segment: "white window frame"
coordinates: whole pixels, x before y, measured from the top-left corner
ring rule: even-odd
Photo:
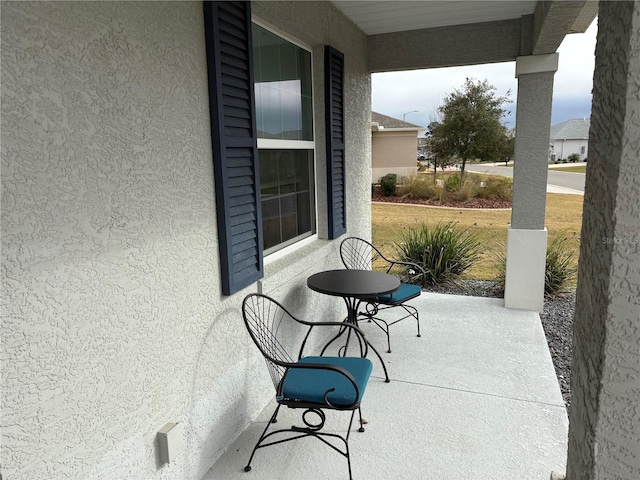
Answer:
[[[272,139],[266,139],[258,137],[257,142],[258,150],[311,150],[313,157],[313,199],[314,203],[313,214],[313,219],[315,228],[315,232],[310,235],[306,235],[296,241],[296,237],[290,240],[291,244],[282,247],[268,253],[263,248],[263,263],[267,265],[294,252],[299,249],[318,239],[318,198],[316,141],[317,135],[317,124],[315,112],[315,105],[317,93],[313,67],[314,56],[312,47],[305,44],[292,37],[279,29],[260,19],[253,16],[251,22],[278,36],[290,43],[309,52],[311,56],[311,71],[313,102],[312,103],[312,113],[313,125],[312,129],[314,141],[302,140]],[[262,219],[260,219],[260,228],[262,228]]]

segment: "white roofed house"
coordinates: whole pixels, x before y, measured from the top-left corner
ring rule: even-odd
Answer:
[[[551,126],[550,133],[550,161],[554,161],[567,160],[570,155],[574,154],[578,154],[581,161],[585,161],[588,155],[588,146],[590,122],[590,118],[583,118],[579,119],[571,119]]]
[[[414,124],[372,111],[371,123],[372,145],[372,183],[378,183],[381,177],[387,174],[392,173],[402,176],[408,176],[417,173],[418,134],[425,128]]]

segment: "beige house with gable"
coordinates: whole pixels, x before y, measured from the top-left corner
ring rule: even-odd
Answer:
[[[406,176],[415,174],[417,170],[417,161],[418,135],[425,128],[372,111],[371,124],[372,146],[372,183],[378,183],[381,177],[393,172],[399,176]]]

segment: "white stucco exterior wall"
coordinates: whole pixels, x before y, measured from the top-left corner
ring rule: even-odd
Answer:
[[[557,160],[567,160],[570,155],[575,153],[580,156],[580,161],[584,161],[584,159],[588,157],[588,139],[557,139],[553,141],[551,148],[551,153],[555,153]]]
[[[223,450],[258,413],[274,393],[266,370],[244,330],[239,308],[243,297],[258,288],[257,284],[231,297],[222,297],[220,287],[203,17],[201,2],[18,2],[2,4],[2,474],[4,479],[200,479]],[[370,81],[366,66],[366,38],[334,8],[323,2],[269,2],[254,4],[254,14],[314,48],[317,201],[319,238],[301,250],[268,265],[262,288],[306,318],[319,311],[336,320],[344,313],[342,304],[306,289],[306,276],[317,271],[339,267],[338,241],[326,241],[326,191],[322,94],[322,46],[329,43],[344,53],[346,62],[347,168],[349,234],[370,237]],[[169,421],[180,423],[184,447],[173,464],[160,466],[155,441],[156,431]]]

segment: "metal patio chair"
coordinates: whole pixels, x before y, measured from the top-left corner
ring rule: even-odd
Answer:
[[[374,246],[368,241],[355,237],[347,237],[341,242],[340,249],[341,260],[347,269],[366,270],[371,270],[374,264],[381,266],[382,271],[399,277],[401,281],[399,289],[389,294],[362,300],[365,304],[365,310],[360,312],[359,315],[373,322],[386,334],[388,347],[387,353],[391,352],[389,327],[407,318],[415,318],[417,325],[417,337],[421,336],[418,310],[414,307],[405,303],[410,300],[421,295],[423,284],[417,285],[409,282],[421,279],[422,283],[426,280],[426,275],[423,267],[414,263],[388,259]],[[396,307],[402,308],[406,314],[400,318],[390,321],[382,319],[377,316],[380,311]]]
[[[295,317],[276,301],[262,294],[250,294],[244,299],[242,308],[244,321],[251,337],[264,357],[276,391],[277,406],[252,452],[244,471],[250,471],[253,458],[258,449],[302,438],[311,437],[317,438],[345,457],[348,463],[349,479],[352,480],[351,463],[348,440],[355,414],[358,410],[360,424],[359,431],[364,432],[360,405],[372,368],[372,362],[364,357],[367,352],[367,344],[362,333],[357,326],[336,322],[308,322]],[[352,329],[352,333],[359,337],[361,357],[303,356],[303,351],[312,330],[320,326],[331,326]],[[324,410],[340,410],[351,411],[348,429],[344,437],[335,433],[322,431],[326,419]],[[267,433],[271,425],[276,423],[281,405],[296,409],[302,409],[301,419],[304,425],[271,431]],[[297,347],[290,348],[291,338],[300,329],[306,332],[297,352]],[[284,438],[273,438],[285,434]]]

